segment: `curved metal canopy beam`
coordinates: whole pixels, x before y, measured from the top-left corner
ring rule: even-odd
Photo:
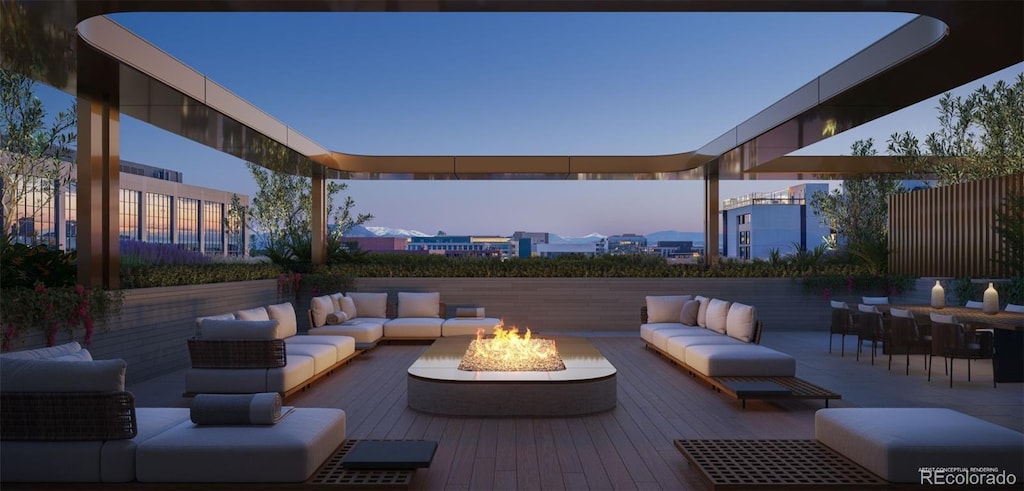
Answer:
[[[721,179],[756,179],[760,166],[790,152],[1024,60],[1024,45],[1020,42],[1024,17],[1024,2],[1017,0],[894,0],[883,2],[848,0],[522,0],[229,0],[197,3],[193,0],[103,1],[42,0],[24,3],[3,2],[4,18],[6,30],[19,42],[4,42],[3,65],[86,97],[103,90],[102,81],[75,88],[74,66],[67,53],[69,34],[78,27],[80,55],[111,59],[120,65],[121,112],[267,167],[305,175],[317,172],[329,178],[408,179],[570,178],[689,179],[713,175]],[[457,12],[724,12],[913,12],[921,15],[697,150],[652,156],[368,156],[328,150],[101,15],[118,12],[170,12],[272,11],[287,12],[418,11]],[[781,178],[800,177],[765,168],[764,177]],[[799,169],[819,173],[831,172],[805,163]],[[46,66],[63,62],[69,67]]]

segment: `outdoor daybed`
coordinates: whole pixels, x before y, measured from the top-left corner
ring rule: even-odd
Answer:
[[[294,308],[288,302],[198,319],[196,337],[188,340],[192,368],[186,370],[185,389],[186,396],[202,393],[248,393],[277,392],[287,397],[344,364],[356,354],[354,338],[349,336],[325,335],[298,335]]]
[[[796,378],[796,360],[788,354],[759,345],[763,325],[757,318],[756,308],[745,304],[700,296],[674,295],[670,296],[646,296],[646,303],[641,309],[640,335],[648,347],[662,354],[694,375],[708,382],[717,389],[743,401],[744,407],[746,399],[795,398],[825,399],[827,405],[829,399],[837,399],[840,395]]]
[[[964,489],[1019,489],[1024,473],[1024,434],[947,408],[835,408],[818,410],[815,415],[815,438],[811,440],[674,440],[675,446],[715,489],[819,489],[832,487],[848,489],[905,489],[941,488]],[[749,465],[754,460],[761,465]]]
[[[344,441],[346,432],[346,414],[341,409],[315,408],[295,408],[280,414],[280,395],[263,393],[264,409],[281,418],[252,425],[248,414],[239,415],[215,406],[207,410],[205,422],[196,408],[135,408],[133,395],[124,388],[126,365],[124,360],[92,360],[89,352],[73,342],[66,345],[0,355],[0,480],[3,484],[56,482],[71,483],[160,483],[177,482],[210,483],[233,482],[298,483],[306,481]],[[210,422],[210,415],[232,424],[195,424]],[[251,396],[226,396],[237,399]]]
[[[440,301],[440,294],[436,292],[397,292],[397,304],[388,303],[387,293],[351,292],[347,294],[336,293],[312,298],[309,313],[311,327],[308,333],[314,335],[340,335],[351,336],[356,340],[357,348],[371,347],[381,340],[430,340],[445,336],[476,334],[478,328],[483,328],[488,335],[497,326],[501,325],[500,319],[485,317],[483,308],[458,308],[454,318],[446,318],[447,310],[446,304]]]

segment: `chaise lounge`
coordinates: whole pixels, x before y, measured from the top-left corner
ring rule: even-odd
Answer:
[[[89,352],[73,342],[65,345],[0,355],[0,419],[0,479],[4,483],[168,483],[173,482],[218,483],[264,482],[269,483],[306,482],[346,438],[346,414],[341,409],[315,408],[293,408],[273,424],[195,424],[196,413],[188,408],[135,408],[133,395],[124,388],[126,367],[124,360],[92,360]],[[264,394],[279,399],[278,394]]]

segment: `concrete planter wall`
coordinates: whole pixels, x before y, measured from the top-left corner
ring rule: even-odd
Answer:
[[[577,331],[615,332],[638,332],[639,312],[646,295],[697,294],[755,305],[766,330],[828,330],[830,315],[828,305],[819,293],[805,291],[800,280],[773,278],[360,278],[356,283],[358,291],[389,292],[391,301],[396,301],[398,291],[439,291],[452,316],[456,306],[483,306],[488,316],[503,318],[507,324],[542,332]],[[187,340],[194,333],[194,318],[287,301],[295,304],[300,333],[308,329],[307,311],[311,292],[304,287],[298,297],[282,298],[277,292],[277,280],[256,281],[128,290],[121,315],[96,329],[90,349],[96,359],[123,358],[129,363],[128,382],[132,383],[188,367]],[[919,280],[915,291],[892,302],[926,303],[934,281]],[[41,334],[18,339],[14,349],[29,349],[46,345]],[[833,298],[857,303],[859,296],[837,294]],[[67,342],[68,335],[61,332],[57,342]],[[77,332],[74,339],[82,340],[83,333]]]

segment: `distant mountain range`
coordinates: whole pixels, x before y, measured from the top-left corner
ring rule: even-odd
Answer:
[[[434,235],[416,230],[378,226],[366,226],[356,225],[346,236],[351,237],[429,237]],[[698,245],[702,245],[704,241],[704,236],[702,232],[683,232],[671,230],[664,230],[645,234],[649,244],[654,245],[661,241],[691,241]],[[593,233],[580,237],[566,237],[551,232],[548,237],[551,244],[579,244],[596,242],[607,237],[598,233]]]

